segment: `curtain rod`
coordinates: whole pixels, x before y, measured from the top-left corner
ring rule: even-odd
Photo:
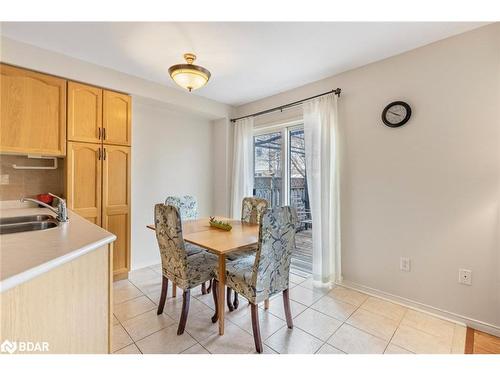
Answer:
[[[284,109],[292,107],[299,105],[308,100],[309,100],[333,93],[334,94],[340,97],[341,91],[340,87],[335,89],[321,94],[320,94],[287,104],[262,111],[244,116],[236,118],[229,120],[232,122],[249,117],[253,117],[274,112],[277,111],[281,111]]]

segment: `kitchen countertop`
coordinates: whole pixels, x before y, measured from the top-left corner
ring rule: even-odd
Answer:
[[[117,240],[115,235],[93,224],[70,210],[68,210],[69,222],[59,223],[59,227],[43,230],[0,235],[0,292],[3,292],[27,281],[65,263],[69,262],[89,252]],[[45,208],[29,207],[19,204],[17,208],[9,208],[4,204],[0,210],[0,217],[9,217],[46,214],[56,217],[54,213]]]

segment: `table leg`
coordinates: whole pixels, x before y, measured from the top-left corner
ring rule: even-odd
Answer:
[[[224,323],[225,301],[225,292],[226,284],[225,286],[226,273],[225,254],[219,254],[219,269],[218,276],[219,274],[218,291],[218,301],[219,307],[218,311],[219,315],[219,335],[224,335]]]

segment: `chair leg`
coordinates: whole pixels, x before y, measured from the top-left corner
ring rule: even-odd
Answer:
[[[293,324],[290,306],[289,293],[289,289],[287,289],[283,291],[283,298],[285,314],[288,328],[292,329],[293,328]]]
[[[172,297],[175,298],[176,298],[176,296],[177,286],[175,282],[171,283],[173,284]]]
[[[190,298],[190,289],[186,289],[183,293],[183,298],[182,311],[178,327],[177,334],[178,335],[180,335],[184,333],[185,325],[186,327],[187,318],[189,310]]]
[[[263,349],[261,337],[260,333],[260,329],[258,313],[258,305],[256,304],[251,304],[251,311],[252,323],[253,335],[255,344],[255,348],[258,353],[262,353]]]
[[[210,280],[207,288],[207,293],[210,293],[211,292],[212,284],[212,280]]]
[[[216,323],[218,320],[218,312],[219,308],[218,301],[218,294],[217,283],[218,283],[216,279],[213,279],[212,287],[212,291],[215,308],[215,312],[214,316],[211,319],[213,323]]]
[[[226,292],[226,300],[229,311],[233,311],[234,309],[234,307],[231,300],[232,294],[232,289],[229,287],[227,287]]]
[[[207,293],[206,283],[204,283],[206,282],[202,283],[201,288],[202,295],[208,294]]]
[[[164,307],[166,299],[168,287],[168,278],[164,276],[162,276],[162,287],[160,299],[157,311],[157,315],[158,315],[162,314]]]
[[[233,304],[234,309],[237,309],[239,305],[238,293],[236,291],[235,294]]]
[[[269,299],[266,299],[264,302],[264,309],[267,310],[269,309]]]

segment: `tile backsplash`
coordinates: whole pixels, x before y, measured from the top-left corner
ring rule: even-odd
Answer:
[[[50,192],[62,196],[64,191],[64,159],[58,158],[58,168],[54,170],[19,170],[12,167],[13,164],[34,166],[52,166],[53,160],[37,159],[29,159],[25,156],[15,155],[0,155],[0,201],[9,200],[17,200],[24,196],[32,197],[38,194]]]

